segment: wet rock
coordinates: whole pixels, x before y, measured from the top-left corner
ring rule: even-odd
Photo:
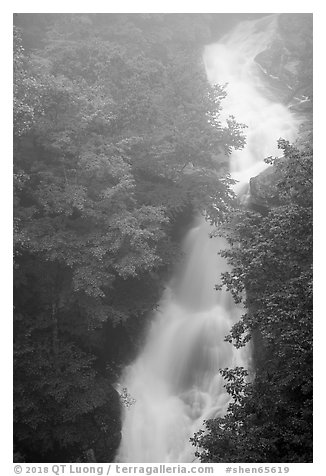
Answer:
[[[249,199],[247,205],[251,210],[257,211],[265,215],[271,207],[279,205],[279,200],[276,185],[276,179],[273,168],[269,167],[257,176],[250,179],[249,188],[250,192]]]
[[[312,14],[281,14],[278,18],[277,28],[269,47],[256,56],[255,61],[259,68],[261,76],[274,98],[287,105],[296,112],[303,113],[310,113],[312,109],[312,32],[311,24],[312,20]]]

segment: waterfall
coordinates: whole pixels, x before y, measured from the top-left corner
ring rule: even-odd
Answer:
[[[291,141],[295,138],[298,127],[298,121],[290,111],[283,105],[268,99],[261,80],[260,68],[254,60],[255,56],[266,49],[275,35],[278,14],[274,14],[257,20],[241,22],[229,33],[223,37],[219,43],[207,46],[204,53],[204,58],[207,75],[211,83],[227,84],[227,96],[223,102],[222,117],[226,118],[230,114],[234,115],[237,121],[245,124],[249,127],[245,132],[247,139],[247,145],[244,150],[232,152],[230,168],[233,178],[239,181],[235,189],[239,190],[243,185],[248,183],[250,178],[255,176],[268,166],[262,159],[269,156],[278,156],[277,140],[282,137]]]
[[[224,415],[230,398],[223,387],[224,382],[218,372],[221,367],[248,366],[248,350],[236,350],[231,344],[224,342],[224,337],[241,315],[242,309],[232,301],[232,297],[225,291],[214,291],[221,272],[227,270],[227,265],[217,252],[227,246],[222,239],[209,239],[210,225],[203,220],[199,220],[186,236],[184,243],[185,261],[176,272],[163,296],[158,310],[153,316],[144,348],[134,363],[125,369],[121,382],[135,400],[134,404],[124,410],[121,444],[117,456],[117,461],[139,463],[169,462],[173,463],[194,461],[194,450],[188,439],[200,428],[204,419]],[[255,56],[268,45],[276,26],[276,16],[272,15],[258,20],[241,22],[218,43],[205,47],[204,59],[209,82],[223,84],[228,82],[228,95],[224,102],[223,120],[231,113],[238,121],[247,124],[247,147],[242,151],[235,151],[231,157],[231,173],[241,186],[265,167],[264,157],[277,154],[277,140],[280,136],[293,141],[297,128],[296,120],[284,106],[273,102],[264,96],[264,92],[254,60]]]

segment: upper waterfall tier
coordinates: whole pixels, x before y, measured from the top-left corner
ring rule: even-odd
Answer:
[[[246,124],[247,146],[242,150],[232,152],[230,167],[232,177],[239,181],[235,188],[236,192],[249,182],[250,178],[258,174],[267,167],[264,160],[267,156],[278,156],[277,141],[281,136],[292,142],[297,134],[299,122],[286,106],[280,102],[274,102],[269,98],[267,85],[261,81],[260,69],[255,60],[256,55],[265,50],[271,43],[274,37],[277,26],[277,15],[272,15],[258,20],[241,22],[229,33],[224,36],[218,43],[207,46],[204,52],[204,60],[208,78],[211,83],[227,84],[227,95],[221,117],[225,120],[230,114],[234,115],[237,121]]]

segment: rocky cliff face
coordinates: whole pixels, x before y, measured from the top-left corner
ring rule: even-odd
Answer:
[[[260,69],[261,76],[267,87],[268,92],[273,99],[287,105],[291,111],[299,117],[301,124],[296,145],[300,147],[312,139],[313,85],[312,77],[313,61],[312,14],[282,14],[278,16],[277,28],[273,40],[268,48],[256,56],[255,60]],[[263,213],[270,207],[279,204],[275,191],[273,169],[269,168],[250,180],[250,197],[247,206]]]
[[[268,84],[269,88],[276,99],[287,105],[292,109],[299,112],[308,112],[312,107],[312,14],[282,14],[278,16],[277,29],[269,48],[258,54],[255,59],[261,70],[262,77]]]

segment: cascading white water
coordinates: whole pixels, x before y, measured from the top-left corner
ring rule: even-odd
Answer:
[[[282,137],[290,141],[295,138],[299,122],[283,104],[274,102],[264,95],[264,86],[261,81],[260,68],[254,60],[257,54],[265,50],[271,42],[277,27],[277,13],[257,20],[241,22],[229,33],[223,37],[219,43],[207,46],[204,53],[205,66],[208,78],[211,83],[223,84],[228,83],[227,90],[228,95],[223,102],[223,110],[221,116],[225,118],[230,114],[234,115],[237,121],[245,124],[249,127],[245,131],[247,139],[247,145],[244,150],[240,150],[232,152],[230,169],[233,178],[240,182],[234,189],[239,190],[243,184],[247,184],[250,178],[255,176],[268,166],[262,159],[269,156],[278,156],[277,140]]]
[[[219,368],[248,365],[248,356],[244,350],[239,351],[223,340],[233,323],[239,320],[242,309],[234,304],[229,294],[224,291],[216,292],[214,288],[220,273],[227,269],[225,261],[216,254],[227,245],[222,239],[209,239],[210,226],[202,219],[188,234],[184,242],[185,262],[176,273],[162,299],[158,310],[154,315],[145,346],[136,361],[125,370],[121,383],[135,400],[134,405],[124,411],[121,443],[117,457],[119,462],[194,462],[194,450],[188,439],[201,427],[204,419],[225,414],[229,398],[223,386],[224,382],[218,372]],[[265,49],[273,33],[276,19],[275,15],[258,20],[242,22],[216,44],[205,47],[204,58],[209,82],[222,84],[228,82],[228,95],[224,103],[224,112],[235,116],[238,121],[246,123],[247,146],[245,150],[233,152],[231,159],[231,173],[241,183],[245,183],[266,166],[262,159],[269,155],[277,155],[277,139],[281,136],[289,140],[294,138],[297,127],[295,119],[284,106],[272,102],[263,96],[263,92],[253,60],[257,53]]]
[[[200,220],[197,226],[191,230],[186,238],[184,246],[186,259],[183,267],[175,277],[166,291],[160,304],[160,310],[154,317],[145,348],[135,363],[128,368],[124,376],[123,384],[137,402],[125,411],[122,440],[118,458],[121,462],[191,462],[194,458],[189,439],[201,425],[204,418],[224,413],[228,400],[218,369],[225,366],[244,365],[239,352],[235,352],[230,344],[223,342],[223,338],[228,332],[233,322],[239,318],[241,311],[233,305],[232,298],[224,291],[219,295],[214,289],[217,279],[218,272],[227,269],[224,260],[216,255],[221,243],[216,239],[208,239],[210,227],[208,223]]]

